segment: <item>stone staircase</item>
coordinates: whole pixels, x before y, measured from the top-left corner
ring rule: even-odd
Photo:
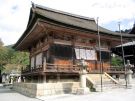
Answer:
[[[122,87],[121,83],[120,85],[118,81],[114,79],[110,76],[108,75],[110,74],[105,73],[103,74],[102,75],[102,90],[104,91],[113,89]],[[87,74],[87,86],[90,88],[94,89],[96,91],[101,91],[101,74]]]

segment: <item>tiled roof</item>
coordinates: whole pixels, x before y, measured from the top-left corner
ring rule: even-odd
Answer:
[[[57,10],[52,9],[38,5],[34,4],[33,5],[31,8],[30,15],[27,27],[25,31],[21,37],[14,46],[14,48],[18,47],[19,44],[23,41],[24,41],[25,37],[27,37],[27,35],[32,28],[36,20],[39,18],[43,20],[47,19],[46,18],[50,20],[50,21],[54,21],[55,23],[59,23],[65,26],[71,27],[72,28],[76,28],[86,31],[91,31],[95,32],[96,35],[97,31],[97,25],[94,19],[92,18],[90,18],[78,15],[72,14]],[[120,33],[114,32],[99,26],[99,30],[100,34],[105,35],[120,37]],[[135,38],[135,35],[130,34],[126,34],[122,33],[124,39],[125,38]]]
[[[63,23],[69,25],[78,27],[94,31],[97,31],[97,25],[94,19],[92,18],[90,18],[78,15],[72,14],[57,10],[52,9],[38,5],[34,5],[33,9],[32,7],[33,12],[35,12],[35,13],[47,18]],[[99,26],[99,31],[106,34],[111,35],[120,36],[120,33],[114,32]],[[133,35],[131,35],[127,34],[123,33],[122,32],[124,38],[125,37],[129,37]],[[134,38],[135,36],[133,34]]]

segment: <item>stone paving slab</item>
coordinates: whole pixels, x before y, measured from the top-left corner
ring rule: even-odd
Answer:
[[[135,101],[135,94],[134,96],[135,92],[135,88],[134,90],[132,89],[118,89],[120,90],[115,90],[107,92],[97,92],[86,95],[72,95],[70,94],[53,96],[43,97],[39,97],[39,99],[42,99],[44,101]]]
[[[7,88],[0,86],[0,101],[135,101],[135,79],[132,87],[131,89],[120,88],[118,89],[113,89],[108,91],[98,92],[93,92],[89,94],[85,95],[78,95],[70,94],[56,95],[44,97],[38,97],[37,99],[35,98],[31,98],[27,97]]]
[[[130,88],[124,88],[126,87],[122,88],[114,89],[108,91],[98,92],[94,92],[93,94],[93,92],[87,95],[79,95],[67,94],[59,95],[44,97],[38,97],[38,99],[42,99],[44,101],[135,101],[135,79],[133,85],[132,83],[132,88],[128,89]]]

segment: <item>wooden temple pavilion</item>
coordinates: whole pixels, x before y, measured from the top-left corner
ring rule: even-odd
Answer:
[[[126,63],[128,59],[129,61],[130,59],[130,62],[133,66],[134,64],[134,68],[131,69],[134,71],[135,74],[135,41],[134,39],[130,39],[132,40],[128,40],[130,41],[122,45],[124,50],[124,58]],[[112,52],[118,55],[118,56],[122,56],[122,49],[121,45],[117,46],[112,48]],[[134,25],[130,32],[129,33],[129,34],[134,35],[135,35],[135,23]]]
[[[29,19],[27,27],[25,31],[21,37],[14,46],[15,49],[18,50],[22,51],[26,51],[30,53],[30,65],[26,68],[22,70],[22,76],[25,76],[26,79],[32,78],[34,80],[39,80],[47,82],[54,82],[58,80],[78,80],[79,78],[79,69],[78,64],[80,63],[80,59],[85,59],[86,63],[87,61],[88,66],[87,68],[88,72],[93,73],[100,70],[99,61],[99,49],[98,44],[97,25],[94,19],[89,18],[64,12],[44,7],[39,5],[33,4],[33,6],[31,7]],[[111,53],[110,48],[120,44],[120,34],[106,29],[101,27],[99,27],[100,34],[101,40],[101,52],[102,66],[104,71],[109,69],[110,67],[110,59]],[[123,35],[124,42],[126,42],[130,39],[135,37],[134,35],[124,34]]]

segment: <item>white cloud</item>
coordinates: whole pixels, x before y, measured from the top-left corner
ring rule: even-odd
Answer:
[[[135,8],[135,3],[131,0],[47,0],[49,1],[45,0],[43,1],[47,1],[43,3],[43,2],[41,3],[50,7],[66,11],[90,17],[95,17],[93,18],[99,17],[101,19],[101,23],[107,23],[113,20],[117,20],[117,21],[121,19],[121,20],[126,18],[128,19],[133,18],[134,14],[135,16],[134,6]],[[39,0],[39,2],[42,1],[44,0]]]
[[[10,31],[4,31],[6,30],[2,31],[0,29],[0,32],[3,32],[1,33],[0,34],[0,38],[2,38],[3,43],[7,43],[4,45],[8,45],[16,43],[17,39],[18,40],[22,33],[19,34],[18,31],[14,31],[8,32]]]
[[[1,9],[0,10],[0,36],[2,39],[2,41],[6,44],[4,45],[14,44],[19,38],[21,34],[22,34],[26,27],[29,15],[29,9],[31,5],[29,0],[29,2],[23,2],[23,0],[3,0],[0,4]]]
[[[133,0],[0,0],[0,8],[1,6],[0,13],[0,36],[6,45],[8,44],[12,44],[16,42],[20,36],[24,31],[26,27],[28,21],[29,13],[31,5],[31,1],[35,2],[34,3],[49,7],[60,10],[64,11],[81,15],[94,18],[99,17],[99,23],[101,26],[108,25],[108,23],[113,22],[111,21],[116,21],[116,23],[119,21],[123,22],[126,18],[126,20],[130,20],[128,24],[126,25],[122,25],[121,29],[122,28],[125,29],[131,27],[131,26],[134,22],[133,19],[135,16],[135,11],[134,9],[135,5],[135,1]]]
[[[121,23],[121,29],[123,29],[132,28],[134,23],[133,21],[130,21],[126,24]]]

